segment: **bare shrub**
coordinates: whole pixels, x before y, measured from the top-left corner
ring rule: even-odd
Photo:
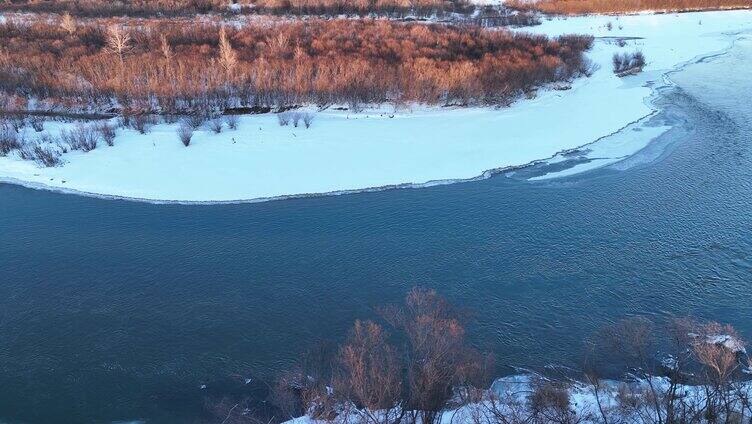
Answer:
[[[398,405],[401,393],[402,381],[401,366],[396,349],[388,341],[388,335],[378,323],[356,321],[347,341],[341,348],[338,357],[333,385],[334,391],[345,402],[354,402],[362,408],[356,410],[355,414],[362,415],[363,421],[379,424],[388,424],[394,422],[396,413],[393,409]]]
[[[210,395],[204,398],[204,412],[207,418],[196,421],[196,423],[231,424],[271,424],[276,421],[273,416],[271,418],[266,416],[263,412],[263,408],[258,408],[252,396],[243,396],[233,395],[218,397]]]
[[[132,121],[133,123],[133,128],[137,130],[139,133],[144,134],[148,133],[151,129],[151,127],[157,122],[153,116],[146,114],[138,114],[133,117]]]
[[[532,381],[532,393],[529,395],[528,400],[531,412],[538,422],[551,423],[568,423],[573,422],[575,413],[570,406],[570,394],[567,386],[558,382],[553,382],[537,378]]]
[[[313,347],[307,350],[293,370],[283,373],[272,388],[270,399],[272,403],[280,409],[287,419],[292,419],[306,413],[314,419],[329,420],[336,416],[335,407],[335,396],[333,396],[330,383],[331,379],[332,362],[335,353],[329,343],[316,343]]]
[[[291,115],[291,119],[293,123],[293,126],[297,128],[302,117],[302,114],[299,112],[293,112]]]
[[[640,68],[640,70],[643,68],[646,63],[646,60],[644,54],[640,51],[636,51],[638,52],[633,53],[631,59],[632,65]]]
[[[192,139],[194,129],[192,125],[185,122],[178,126],[177,133],[179,138],[183,145],[187,148],[190,144]]]
[[[45,167],[55,167],[61,165],[62,161],[60,152],[49,147],[49,145],[43,145],[37,142],[33,142],[25,145],[20,151],[21,158],[25,160],[32,160],[38,164]]]
[[[71,150],[80,150],[84,152],[88,152],[96,149],[98,142],[98,133],[94,128],[82,124],[78,124],[71,131],[62,130],[60,134],[61,140],[68,144]]]
[[[712,322],[698,327],[696,340],[693,341],[692,351],[695,357],[702,367],[702,382],[705,386],[707,395],[705,410],[709,422],[720,416],[729,417],[735,412],[737,402],[731,395],[731,383],[736,373],[743,367],[739,357],[746,352],[743,342],[733,327]]]
[[[239,119],[238,119],[237,115],[226,115],[225,120],[227,124],[229,129],[234,130],[236,130],[238,126]]]
[[[118,121],[118,127],[121,128],[133,128],[133,115],[124,112],[119,118]]]
[[[305,113],[303,116],[303,121],[306,128],[310,128],[311,125],[314,119],[315,115],[311,113]]]
[[[22,129],[26,126],[26,121],[21,117],[16,117],[8,120],[8,123],[13,130],[17,133],[20,133]]]
[[[638,51],[633,53],[615,53],[612,59],[614,73],[619,76],[633,75],[642,71],[646,63],[645,58],[642,52]]]
[[[42,132],[44,129],[44,120],[42,117],[38,116],[32,116],[29,118],[29,122],[34,131],[38,132]]]
[[[222,120],[219,118],[215,118],[210,121],[210,130],[216,134],[218,134],[222,132],[223,124]]]
[[[9,125],[0,125],[0,156],[5,156],[13,150],[19,149],[21,146],[21,138],[17,132]]]
[[[107,122],[103,122],[96,126],[96,130],[97,130],[100,136],[105,142],[109,146],[114,146],[114,141],[116,137],[116,131],[114,127]]]
[[[279,125],[282,126],[288,126],[291,118],[289,113],[287,112],[279,112],[281,113],[277,113],[277,117]]]
[[[189,115],[187,119],[183,123],[190,126],[194,130],[201,128],[208,119],[207,114],[200,111],[198,111]]]

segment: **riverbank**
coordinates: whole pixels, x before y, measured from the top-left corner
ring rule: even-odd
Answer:
[[[0,181],[28,186],[82,194],[160,202],[228,202],[262,200],[399,187],[413,187],[484,178],[496,170],[523,166],[616,134],[623,138],[617,158],[639,149],[668,128],[644,126],[634,132],[635,125],[656,112],[649,100],[654,89],[665,83],[664,74],[698,57],[724,51],[741,35],[752,32],[752,11],[726,11],[676,14],[555,18],[527,31],[553,36],[573,33],[594,35],[597,43],[588,55],[599,67],[591,77],[578,79],[569,86],[541,90],[533,100],[520,100],[508,108],[417,108],[405,111],[386,107],[355,113],[345,110],[310,111],[316,115],[310,128],[279,125],[277,116],[269,114],[241,116],[237,130],[215,134],[208,128],[196,131],[188,149],[176,137],[177,124],[159,124],[146,135],[130,129],[119,130],[113,147],[104,146],[88,153],[72,152],[63,155],[64,165],[53,168],[40,168],[35,163],[12,157],[0,158]],[[648,60],[643,74],[619,79],[612,73],[611,60],[614,53],[641,50]],[[44,129],[54,131],[61,123],[46,123]]]
[[[668,377],[655,377],[647,379],[634,378],[628,381],[600,380],[597,385],[574,381],[561,381],[551,380],[534,373],[511,376],[497,379],[483,395],[483,400],[453,409],[441,411],[436,422],[442,424],[474,424],[524,421],[522,417],[542,416],[543,422],[559,422],[556,418],[568,417],[574,422],[593,424],[608,422],[658,422],[666,416],[665,404],[669,390],[675,390],[675,414],[695,423],[708,423],[713,421],[703,418],[703,409],[708,400],[705,386],[672,383]],[[360,414],[344,408],[348,412],[331,420],[315,419],[307,415],[286,421],[282,424],[334,424],[347,423]],[[742,399],[748,399],[752,394],[752,382],[736,383],[730,391]],[[735,401],[733,408],[736,417],[749,417],[748,405]],[[650,400],[652,395],[658,396],[662,401],[657,408]],[[539,387],[547,387],[547,392]]]

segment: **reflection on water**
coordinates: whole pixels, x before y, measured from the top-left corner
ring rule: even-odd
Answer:
[[[465,184],[255,204],[204,206],[154,205],[69,196],[2,185],[0,194],[0,418],[33,422],[82,422],[142,418],[155,422],[186,421],[200,411],[204,383],[209,391],[238,376],[264,376],[286,366],[308,343],[341,336],[353,319],[371,316],[374,305],[398,301],[413,284],[432,286],[455,303],[477,312],[471,336],[480,347],[493,351],[501,364],[541,367],[551,363],[578,366],[582,339],[607,321],[628,314],[645,314],[659,318],[687,314],[733,323],[745,335],[752,336],[750,290],[752,286],[752,161],[748,104],[742,93],[752,92],[752,83],[742,77],[730,84],[715,84],[722,70],[749,66],[749,48],[717,61],[698,65],[675,77],[682,87],[665,96],[666,114],[685,122],[637,155],[628,171],[610,168],[568,178],[532,183],[505,176]]]

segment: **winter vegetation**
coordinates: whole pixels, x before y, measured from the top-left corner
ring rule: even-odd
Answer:
[[[527,11],[532,9],[551,14],[567,14],[571,15],[596,13],[605,14],[632,13],[646,11],[689,11],[735,9],[745,9],[752,8],[752,3],[748,0],[617,0],[508,0],[507,5]]]
[[[637,51],[633,53],[615,53],[612,60],[614,73],[621,77],[629,75],[633,75],[642,71],[645,65],[645,58],[642,52]]]
[[[403,24],[380,20],[287,21],[230,28],[213,24],[184,25],[167,20],[105,25],[96,21],[81,22],[71,31],[63,21],[55,22],[6,19],[0,26],[0,110],[118,111],[138,119],[157,113],[188,113],[202,115],[232,107],[282,107],[305,104],[325,105],[338,104],[418,103],[431,104],[504,104],[542,85],[583,75],[590,67],[583,53],[592,46],[592,37],[567,35],[551,39],[544,36],[447,25]],[[144,133],[149,122],[136,122]]]
[[[226,423],[269,422],[290,420],[290,424],[319,423],[420,424],[604,423],[747,423],[752,417],[752,385],[748,374],[751,363],[741,338],[731,326],[711,322],[704,323],[688,318],[672,318],[659,325],[644,317],[632,316],[603,327],[585,341],[582,368],[565,373],[546,370],[499,379],[491,384],[495,369],[493,357],[471,346],[467,337],[468,316],[451,305],[434,291],[416,288],[406,296],[404,304],[379,308],[379,319],[355,322],[346,339],[335,349],[313,349],[292,369],[283,373],[271,387],[267,401],[275,407],[270,418],[255,415],[247,399],[227,397],[206,402],[218,419]],[[620,378],[616,380],[606,378],[607,374]]]
[[[64,28],[46,35],[60,42],[45,44],[47,51],[24,55],[20,48],[14,55],[22,65],[27,57],[59,57],[67,42],[93,52],[82,63],[113,70],[107,79],[93,79],[111,92],[123,90],[119,100],[104,95],[93,109],[87,96],[72,97],[67,93],[92,93],[94,85],[61,72],[76,61],[60,61],[46,73],[32,65],[13,80],[0,81],[19,90],[5,92],[6,105],[17,110],[34,109],[32,114],[5,115],[0,152],[0,180],[33,186],[105,196],[117,196],[154,201],[204,202],[256,200],[387,187],[417,186],[489,176],[488,170],[524,165],[600,139],[597,145],[588,145],[595,159],[559,173],[577,172],[617,161],[638,151],[670,127],[648,125],[644,118],[656,112],[650,101],[651,92],[669,83],[664,74],[726,50],[746,37],[752,27],[752,14],[748,10],[675,14],[554,18],[526,30],[541,34],[519,36],[521,40],[551,40],[566,34],[590,34],[596,37],[586,57],[595,65],[588,69],[589,77],[543,85],[526,92],[509,107],[463,104],[456,100],[432,106],[413,102],[378,104],[351,102],[312,104],[284,99],[300,99],[280,90],[266,91],[271,102],[240,102],[220,96],[227,88],[228,68],[232,77],[246,59],[236,36],[246,29],[226,27],[224,39],[219,26],[207,25],[206,45],[197,41],[179,45],[159,32],[148,35],[157,50],[139,52],[134,41],[143,36],[131,26],[121,26],[120,41],[131,37],[122,57],[125,69],[151,69],[155,76],[154,93],[176,93],[181,83],[180,73],[194,65],[189,61],[159,59],[182,57],[186,46],[201,45],[209,68],[194,71],[209,81],[217,81],[215,97],[195,101],[189,96],[163,102],[164,94],[150,95],[147,103],[130,93],[149,93],[151,89],[135,90],[154,76],[148,72],[140,79],[119,82],[121,64],[116,42],[105,50],[83,46]],[[96,132],[97,146],[93,151],[81,143],[63,141],[63,134],[106,121],[92,121],[85,116],[70,120],[53,118],[57,111],[77,109],[84,113],[102,111],[122,116],[106,120],[116,133],[111,147],[101,131]],[[649,59],[640,75],[620,77],[614,73],[613,57],[641,52]],[[21,160],[20,149],[27,143],[38,143],[61,156],[59,164],[47,168],[42,160]],[[395,27],[395,31],[461,32],[459,28],[420,24],[399,24],[364,20],[358,28]],[[373,37],[364,37],[363,44],[347,44],[360,38],[336,40],[348,54],[362,50]],[[100,20],[76,19],[75,32],[93,25],[108,32],[110,27]],[[435,37],[419,50],[441,56]],[[160,76],[168,63],[180,63],[174,78]],[[460,36],[450,50],[471,51]],[[224,115],[220,134],[211,130],[211,121]],[[384,52],[389,44],[373,43],[366,52]],[[438,71],[432,85],[450,76]],[[504,31],[499,31],[492,37],[519,37]],[[40,24],[56,27],[58,17]],[[295,65],[290,55],[278,60]],[[352,78],[369,75],[361,68]],[[349,62],[343,61],[341,72],[347,72]],[[151,25],[156,21],[143,19],[140,24]],[[394,57],[380,60],[392,66]],[[7,62],[6,72],[18,69]],[[23,94],[36,89],[40,96]],[[197,93],[207,86],[195,85]],[[295,128],[293,114],[299,114]],[[138,172],[131,172],[137,162]]]
[[[452,12],[466,12],[472,8],[472,3],[468,0],[257,0],[252,3],[255,10],[270,13],[290,13],[300,15],[310,14],[315,15],[325,15],[334,16],[344,14],[353,14],[362,15],[374,13],[393,16],[403,16],[407,13],[420,16],[441,15]]]
[[[105,17],[110,16],[185,16],[196,14],[256,13],[329,15],[354,14],[362,15],[371,14],[402,16],[409,14],[425,16],[453,12],[464,12],[470,10],[473,6],[472,2],[465,0],[241,0],[237,1],[227,0],[160,0],[156,1],[146,0],[115,1],[105,0],[1,0],[0,11],[16,12],[59,13],[67,12],[77,16]]]
[[[179,15],[228,11],[230,2],[223,0],[136,0],[121,1],[99,0],[1,0],[0,5],[0,11],[11,12],[56,13],[68,12],[80,16],[119,16],[130,15],[134,16]]]

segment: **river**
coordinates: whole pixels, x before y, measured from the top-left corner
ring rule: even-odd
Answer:
[[[239,378],[266,378],[289,366],[306,347],[321,340],[338,341],[355,318],[372,318],[374,306],[399,301],[413,285],[430,286],[456,304],[475,313],[469,336],[475,345],[494,353],[502,374],[506,366],[543,367],[549,363],[578,367],[583,339],[604,324],[628,314],[643,314],[659,321],[671,315],[687,315],[734,324],[744,337],[752,338],[752,120],[749,42],[742,42],[728,54],[691,66],[672,77],[679,87],[663,91],[658,103],[664,110],[653,120],[677,125],[638,154],[612,166],[564,178],[532,182],[526,178],[546,171],[539,167],[495,176],[487,180],[433,187],[234,205],[163,205],[90,198],[0,184],[0,421],[39,423],[76,423],[142,419],[152,422],[190,422],[201,413],[203,397]]]

